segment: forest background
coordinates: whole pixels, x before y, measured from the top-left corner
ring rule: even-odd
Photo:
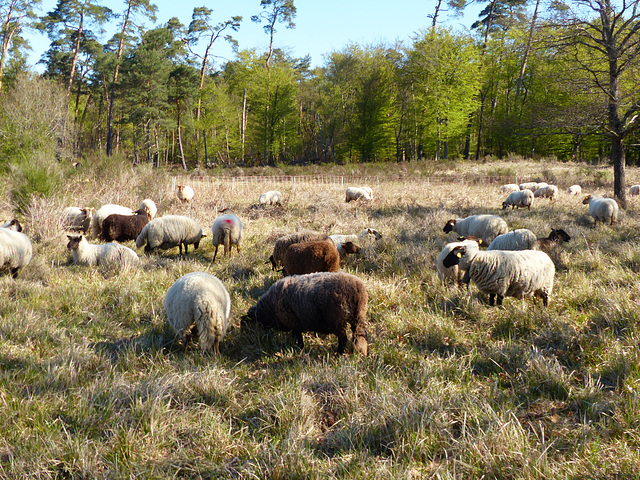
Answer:
[[[353,42],[325,55],[323,65],[311,68],[310,56],[293,57],[277,43],[279,31],[295,28],[297,9],[293,0],[256,0],[255,16],[218,18],[211,7],[194,7],[191,22],[185,26],[175,17],[156,25],[157,7],[149,0],[124,0],[118,7],[94,0],[58,0],[53,10],[40,14],[41,0],[0,0],[2,50],[0,58],[0,171],[13,177],[15,205],[24,207],[33,193],[46,193],[62,174],[60,168],[76,163],[95,164],[112,156],[123,161],[189,169],[241,166],[383,162],[394,161],[501,158],[512,155],[613,164],[614,168],[614,194],[625,207],[625,164],[640,164],[639,118],[640,102],[640,2],[593,1],[493,0],[487,2],[439,1],[432,4],[423,29],[415,32],[407,43],[361,45]],[[42,59],[43,71],[39,74],[29,62],[26,31],[46,31],[50,44]],[[233,35],[248,21],[261,25],[269,46],[263,51],[238,44]],[[471,29],[462,31],[442,25],[444,20],[480,4],[482,8]],[[236,58],[216,67],[213,57],[222,44],[232,45]],[[104,26],[117,24],[114,35],[103,42]]]

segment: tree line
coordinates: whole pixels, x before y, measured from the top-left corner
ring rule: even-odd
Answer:
[[[46,69],[41,77],[63,86],[70,115],[55,129],[57,137],[79,157],[94,152],[124,155],[133,161],[190,168],[219,165],[268,165],[313,162],[358,162],[517,156],[546,156],[587,161],[611,158],[616,176],[615,194],[624,201],[624,167],[627,162],[640,163],[639,135],[640,85],[640,0],[625,1],[599,0],[495,0],[487,1],[470,31],[459,31],[439,25],[443,9],[460,13],[468,6],[463,0],[438,1],[428,26],[413,35],[407,45],[350,45],[326,54],[323,66],[311,69],[309,57],[295,58],[276,46],[278,27],[295,28],[296,9],[293,0],[261,0],[251,21],[261,24],[269,38],[268,50],[241,49],[233,35],[242,27],[243,17],[216,18],[211,8],[195,7],[188,26],[175,18],[149,29],[143,25],[155,21],[156,7],[148,0],[124,0],[118,12],[97,0],[59,0],[53,10],[40,17],[34,13],[41,0],[0,0],[2,50],[0,58],[0,97],[7,103],[23,83],[36,81],[25,58],[24,28],[45,30],[51,43],[42,60]],[[221,42],[229,42],[236,50],[236,58],[214,69],[212,59]],[[117,23],[116,33],[104,44],[98,39],[106,22]]]

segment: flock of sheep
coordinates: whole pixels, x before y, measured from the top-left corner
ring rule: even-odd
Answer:
[[[338,352],[342,354],[347,346],[350,328],[353,349],[366,356],[368,351],[366,328],[367,293],[363,281],[356,276],[338,271],[349,254],[359,254],[362,245],[380,240],[381,236],[374,228],[366,228],[358,235],[329,235],[311,230],[300,231],[278,238],[268,261],[274,270],[280,269],[284,277],[271,286],[242,319],[242,325],[257,323],[270,328],[292,332],[299,345],[303,346],[302,332],[332,333],[338,337]],[[571,239],[562,229],[553,229],[548,238],[538,238],[528,229],[511,230],[500,216],[486,214],[448,220],[443,229],[445,233],[453,232],[460,238],[444,246],[435,263],[441,282],[467,285],[473,281],[480,291],[489,295],[489,305],[501,304],[505,296],[522,297],[540,296],[547,307],[553,288],[555,265],[546,252],[558,243]],[[197,222],[187,216],[171,215],[156,217],[157,209],[152,199],[144,199],[137,212],[119,205],[105,205],[95,212],[90,208],[69,207],[62,213],[65,229],[77,232],[68,236],[68,247],[76,264],[130,268],[139,263],[139,256],[134,250],[119,243],[134,239],[136,248],[145,247],[145,252],[178,247],[181,255],[192,245],[197,249],[202,238],[207,236]],[[219,278],[204,272],[193,272],[177,279],[167,292],[165,302],[166,317],[176,333],[176,341],[186,348],[191,338],[197,334],[201,350],[219,353],[219,345],[227,330],[231,308],[230,295]],[[15,279],[19,270],[30,262],[33,253],[31,243],[16,219],[0,225],[0,270],[8,270]],[[211,234],[215,262],[219,245],[223,246],[226,257],[235,246],[239,254],[243,233],[242,221],[231,211],[225,208],[213,223]],[[535,198],[555,199],[559,192],[555,185],[531,183],[502,185],[501,191],[508,194],[502,208],[531,208]],[[587,195],[583,201],[594,220],[614,225],[619,210],[615,200]],[[348,187],[345,202],[373,200],[373,192],[369,187]],[[283,197],[279,191],[268,191],[259,196],[258,205],[282,205]],[[179,185],[175,195],[181,202],[190,202],[194,195],[193,189],[185,185]],[[567,191],[574,196],[581,193],[581,186],[573,185]],[[100,244],[89,243],[87,235],[108,242]],[[640,193],[640,186],[633,186],[630,194]]]

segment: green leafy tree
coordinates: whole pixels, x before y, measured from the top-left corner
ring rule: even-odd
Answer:
[[[260,6],[264,9],[261,13],[251,17],[251,20],[256,23],[266,22],[263,28],[270,38],[268,52],[266,56],[265,64],[268,69],[274,52],[274,38],[276,31],[276,23],[285,23],[286,27],[291,29],[296,27],[294,21],[297,11],[293,0],[261,0]]]

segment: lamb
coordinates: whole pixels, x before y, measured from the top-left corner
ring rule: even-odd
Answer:
[[[629,195],[631,196],[635,196],[640,195],[640,185],[632,185],[629,189]]]
[[[106,217],[102,224],[102,229],[101,236],[102,240],[109,242],[114,241],[122,242],[130,240],[136,240],[143,228],[152,218],[151,213],[148,206],[143,209],[136,211],[134,215],[127,215],[113,214]]]
[[[532,191],[533,192],[539,188],[538,185],[540,185],[536,182],[527,182],[519,184],[519,189],[522,190],[527,189]]]
[[[96,211],[93,217],[92,226],[92,238],[100,238],[102,229],[102,223],[109,215],[114,214],[129,215],[133,215],[134,213],[130,208],[115,204],[106,204]]]
[[[257,323],[267,327],[283,331],[291,331],[302,349],[304,345],[302,333],[306,331],[335,334],[338,338],[337,354],[343,354],[347,343],[347,329],[350,324],[352,335],[352,342],[354,350],[366,356],[368,352],[368,345],[366,329],[367,294],[364,283],[356,276],[341,272],[323,272],[312,274],[286,277],[273,284],[267,292],[261,296],[256,305],[251,307],[242,322],[242,326]]]
[[[443,265],[448,268],[456,264],[463,270],[467,272],[463,280],[472,280],[482,293],[489,294],[489,304],[493,307],[497,296],[497,304],[501,306],[504,296],[518,297],[522,298],[536,295],[542,297],[544,306],[547,307],[552,292],[555,272],[555,267],[550,257],[545,253],[537,250],[505,251],[499,250],[480,252],[478,245],[471,244],[463,246],[455,247],[443,261]]]
[[[558,243],[571,241],[571,237],[562,229],[552,229],[548,237],[544,238],[537,238],[538,248],[542,250],[549,250]]]
[[[544,198],[549,198],[552,202],[556,198],[558,194],[558,190],[557,186],[553,185],[547,185],[538,188],[534,193],[534,197],[537,198],[541,197]]]
[[[486,243],[489,243],[498,235],[508,232],[508,226],[506,222],[498,216],[490,215],[475,215],[467,217],[463,219],[451,219],[444,226],[443,231],[446,233],[453,231],[463,236],[474,236],[481,239]]]
[[[528,229],[516,229],[516,230],[497,236],[487,248],[488,251],[493,250],[507,250],[511,251],[520,250],[532,250],[537,248],[538,242],[536,235]]]
[[[338,272],[340,264],[340,257],[335,244],[329,239],[292,244],[286,251],[283,260],[283,272],[284,276],[300,274],[305,274],[317,272]],[[346,249],[351,249],[352,243],[348,241],[351,245],[346,245]]]
[[[213,262],[215,262],[219,245],[224,245],[224,255],[231,255],[231,246],[235,245],[239,254],[240,252],[240,243],[242,239],[243,229],[243,225],[239,218],[228,209],[224,209],[224,214],[216,218],[212,227],[212,241],[215,248]]]
[[[199,243],[203,235],[202,228],[192,219],[186,216],[172,215],[167,215],[152,220],[144,226],[142,230],[136,239],[136,247],[141,248],[146,242],[145,252],[149,252],[155,249],[159,248],[164,250],[178,246],[180,254],[182,256],[182,248],[184,245],[184,252],[188,254],[188,245],[193,244],[195,249],[199,248]]]
[[[516,191],[510,193],[502,204],[502,208],[505,209],[509,206],[513,208],[526,208],[530,209],[533,204],[534,200],[534,194],[531,190],[527,189]]]
[[[178,199],[184,203],[189,203],[193,199],[194,193],[193,189],[189,186],[185,185],[178,185],[176,191],[176,195]]]
[[[348,253],[359,253],[360,248],[358,247],[356,252],[347,252],[343,245],[348,242],[368,243],[372,241],[380,240],[383,236],[376,230],[367,226],[359,235],[337,235],[339,234],[330,235],[329,237],[335,244],[340,255],[341,262],[345,261]]]
[[[505,184],[500,188],[500,192],[505,193],[515,192],[520,190],[519,185],[515,184]]]
[[[18,232],[22,232],[22,227],[20,223],[17,219],[13,219],[11,220],[7,220],[3,222],[0,224],[0,228],[5,228],[14,231]]]
[[[581,194],[582,190],[581,186],[576,184],[575,185],[571,185],[567,190],[567,193],[571,195],[577,195]]]
[[[482,240],[472,236],[468,237],[461,237],[459,241],[446,244],[438,256],[436,261],[436,265],[438,277],[443,284],[450,282],[458,286],[462,283],[463,271],[457,267],[459,265],[453,265],[448,268],[444,268],[443,261],[454,248],[459,246],[466,245],[472,242],[477,243],[478,245],[482,244]]]
[[[271,255],[266,263],[272,263],[272,270],[276,270],[277,268],[282,266],[282,262],[285,253],[289,246],[295,243],[299,243],[308,241],[325,240],[329,238],[329,236],[323,233],[311,230],[304,230],[281,237],[277,240],[274,246],[272,255]]]
[[[259,196],[259,202],[258,200],[259,205],[282,205],[282,193],[276,190],[263,193]]]
[[[62,214],[62,222],[65,229],[72,231],[80,231],[85,233],[90,229],[94,214],[94,209],[92,208],[66,207]]]
[[[202,352],[213,350],[215,355],[219,355],[219,345],[227,330],[230,316],[231,304],[230,296],[227,290],[218,278],[205,272],[193,272],[185,275],[176,280],[167,292],[164,303],[168,320],[176,333],[178,341],[182,343],[185,350],[195,330],[199,337],[200,348]]]
[[[136,266],[139,262],[139,258],[135,251],[125,246],[115,243],[111,243],[96,245],[88,243],[84,234],[79,235],[67,235],[69,241],[67,245],[67,249],[72,251],[74,263],[90,266],[127,267]]]
[[[346,202],[349,203],[350,201],[357,200],[372,201],[372,190],[368,187],[348,187],[346,190]]]
[[[31,241],[25,234],[10,227],[0,228],[0,271],[9,270],[12,277],[17,279],[18,271],[28,265],[32,257],[33,251]]]
[[[594,219],[594,226],[596,226],[599,219],[602,223],[609,222],[611,226],[617,221],[618,211],[618,203],[612,198],[594,197],[591,195],[587,195],[581,203],[589,205],[589,213]]]

